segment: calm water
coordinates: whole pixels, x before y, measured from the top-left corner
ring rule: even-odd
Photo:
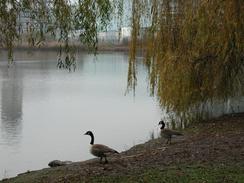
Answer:
[[[56,67],[56,52],[36,52],[29,54],[22,52],[16,52],[16,62],[14,66],[8,69],[5,57],[3,52],[1,52],[2,57],[0,61],[0,114],[1,118],[0,127],[0,179],[3,178],[14,176],[18,173],[47,167],[48,162],[54,159],[76,161],[80,161],[92,158],[88,151],[90,138],[83,135],[88,129],[94,131],[95,135],[95,143],[103,143],[112,147],[119,151],[123,151],[136,144],[141,143],[149,139],[150,132],[157,131],[157,122],[161,117],[161,113],[154,98],[149,96],[147,85],[146,70],[142,64],[138,64],[138,84],[135,98],[132,93],[125,95],[126,88],[128,60],[127,55],[122,53],[108,54],[98,54],[96,61],[92,55],[78,55],[78,69],[74,72],[70,73],[65,70],[58,70]]]

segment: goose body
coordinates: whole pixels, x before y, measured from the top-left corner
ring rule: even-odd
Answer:
[[[101,163],[103,158],[105,159],[105,163],[108,163],[107,159],[107,155],[108,157],[109,155],[118,153],[117,151],[105,145],[101,144],[94,144],[94,136],[92,132],[91,131],[87,131],[85,134],[85,135],[89,135],[91,136],[91,140],[90,145],[91,143],[90,152],[91,154],[97,157],[100,157],[100,163]]]
[[[182,136],[183,134],[177,131],[168,129],[165,129],[165,124],[163,120],[159,122],[159,125],[162,125],[160,129],[161,129],[160,135],[166,139],[167,139],[167,143],[166,141],[167,145],[169,143],[171,143],[171,141],[172,137],[177,136]]]

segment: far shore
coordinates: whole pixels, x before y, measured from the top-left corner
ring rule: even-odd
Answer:
[[[58,44],[45,44],[47,45],[35,46],[22,45],[16,46],[12,49],[14,50],[19,51],[24,51],[28,50],[33,51],[57,51],[60,49],[60,45]],[[127,52],[129,51],[129,47],[128,45],[114,44],[107,44],[103,45],[99,44],[97,50],[98,51],[104,51],[121,52]],[[73,44],[75,45],[70,44],[71,47],[74,48],[79,51],[84,51],[86,52],[90,50],[85,46],[78,44]],[[0,50],[4,50],[7,51],[7,48],[0,48]]]

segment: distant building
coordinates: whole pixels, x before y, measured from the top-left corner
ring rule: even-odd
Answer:
[[[31,31],[31,28],[32,30],[34,25],[36,29],[37,25],[38,26],[40,31],[41,28],[44,32],[47,30],[48,26],[46,19],[39,18],[39,17],[34,19],[33,16],[37,16],[35,14],[36,8],[38,8],[38,4],[32,4],[32,6],[33,6],[31,10],[29,9],[25,9],[21,10],[17,19],[17,28],[20,33],[26,33]],[[44,7],[44,10],[46,14],[48,14],[50,10],[49,11],[50,7],[49,4],[52,2],[49,0],[43,0],[44,6],[42,5],[40,6]]]
[[[132,29],[131,27],[123,27],[121,28],[121,32],[120,36],[119,41],[121,44],[124,43],[128,43],[128,41],[129,41],[131,37],[131,33]]]
[[[103,32],[99,32],[98,35],[98,43],[100,44],[104,44],[109,43],[118,44],[119,42],[119,31],[115,30],[109,30],[111,31]]]
[[[98,35],[98,42],[101,44],[111,43],[114,44],[119,44],[128,43],[129,39],[130,41],[131,33],[131,27],[123,27],[119,30],[112,30],[105,32],[99,32]]]
[[[17,26],[19,33],[27,33],[29,31],[29,27],[32,22],[31,18],[30,17],[30,12],[28,11],[21,11],[19,14],[19,16],[17,22]]]

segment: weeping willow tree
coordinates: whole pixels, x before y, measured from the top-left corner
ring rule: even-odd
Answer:
[[[144,50],[145,62],[148,68],[150,87],[152,93],[157,95],[160,105],[170,111],[174,111],[177,117],[184,119],[199,117],[203,117],[204,106],[212,103],[217,100],[224,101],[231,97],[241,97],[244,93],[244,36],[244,2],[241,0],[217,0],[213,1],[205,0],[153,0],[149,1],[145,0],[133,0],[132,31],[132,35],[128,81],[129,87],[134,88],[136,81],[136,50],[142,45]],[[148,23],[143,27],[145,31],[142,32],[143,21]],[[140,40],[139,34],[143,34],[143,40]]]
[[[136,59],[137,51],[142,48],[148,72],[151,94],[156,95],[161,106],[169,111],[173,111],[176,116],[185,119],[202,115],[205,105],[217,100],[224,101],[231,97],[239,97],[244,95],[244,81],[243,77],[244,59],[244,5],[243,0],[135,0],[128,1],[120,0],[9,0],[0,0],[0,46],[8,49],[9,62],[12,63],[13,49],[16,43],[26,40],[32,46],[38,46],[44,44],[47,36],[52,36],[58,39],[60,46],[58,64],[59,68],[75,68],[74,50],[70,38],[78,31],[80,43],[96,52],[98,40],[97,36],[99,31],[105,30],[111,18],[111,14],[116,13],[120,28],[124,9],[124,3],[131,5],[131,31],[130,54],[128,72],[128,89],[135,90],[137,76]],[[28,21],[20,24],[22,15],[27,13]],[[23,32],[23,26],[27,31]]]

